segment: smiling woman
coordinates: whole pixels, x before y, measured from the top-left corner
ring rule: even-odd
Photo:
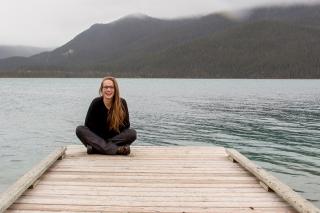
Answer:
[[[100,97],[95,98],[90,105],[85,122],[85,126],[78,126],[76,129],[76,134],[81,141],[87,148],[87,154],[117,154],[126,155],[130,154],[130,145],[136,138],[136,131],[130,127],[129,114],[127,104],[124,98],[120,98],[119,89],[116,79],[112,77],[104,77],[101,83],[99,91]]]

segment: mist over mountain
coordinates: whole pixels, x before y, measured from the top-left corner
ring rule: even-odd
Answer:
[[[28,46],[16,46],[4,45],[0,45],[0,59],[16,56],[26,57],[30,57],[31,56],[45,51],[49,51],[53,49],[54,48],[44,48]]]
[[[220,13],[207,15],[202,17],[167,20],[158,19],[140,14],[127,16],[109,24],[95,24],[81,33],[64,45],[52,51],[42,53],[28,57],[13,57],[0,60],[0,77],[99,77],[111,74],[118,77],[166,77],[189,78],[320,78],[320,5],[306,6],[298,5],[289,7],[271,7],[254,9],[245,16],[238,19],[231,13]]]

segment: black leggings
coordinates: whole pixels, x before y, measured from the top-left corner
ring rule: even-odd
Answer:
[[[110,155],[115,155],[119,146],[128,145],[132,144],[136,139],[137,134],[135,130],[130,128],[124,130],[117,135],[107,140],[107,141],[97,135],[91,131],[88,127],[84,126],[78,126],[76,129],[76,135],[85,146],[89,145],[92,146],[96,153]]]

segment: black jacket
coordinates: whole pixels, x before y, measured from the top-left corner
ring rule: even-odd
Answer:
[[[96,97],[92,102],[88,110],[85,121],[85,126],[86,126],[92,131],[99,136],[106,140],[118,134],[118,132],[109,129],[109,123],[108,125],[107,120],[109,113],[109,111],[105,106],[103,102],[103,97]],[[123,122],[121,126],[120,127],[120,132],[130,127],[129,114],[127,106],[125,99],[121,98],[122,107],[123,107],[125,113],[125,117]]]

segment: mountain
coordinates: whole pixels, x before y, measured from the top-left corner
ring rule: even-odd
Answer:
[[[0,60],[0,76],[62,77],[99,77],[110,74],[120,77],[176,77],[199,78],[320,78],[318,54],[320,55],[319,37],[320,29],[320,5],[306,6],[301,6],[260,8],[250,11],[246,17],[241,19],[235,19],[233,15],[224,13],[212,14],[203,17],[168,20],[163,20],[142,15],[127,16],[109,24],[95,24],[64,45],[52,51],[38,54],[27,58],[15,57]]]
[[[0,59],[16,56],[26,57],[30,57],[31,56],[42,52],[51,50],[51,48],[44,48],[28,46],[16,46],[4,45],[0,45]]]
[[[110,65],[110,69],[121,70],[129,75],[130,71],[137,74],[141,77],[162,77],[163,75],[170,77],[192,78],[196,76],[199,78],[320,78],[320,31],[312,28],[291,25],[279,22],[269,21],[262,21],[239,26],[220,33],[213,34],[186,44],[181,45],[152,54],[146,54],[135,60],[129,61],[122,61],[116,64]],[[135,65],[134,69],[131,64]]]

